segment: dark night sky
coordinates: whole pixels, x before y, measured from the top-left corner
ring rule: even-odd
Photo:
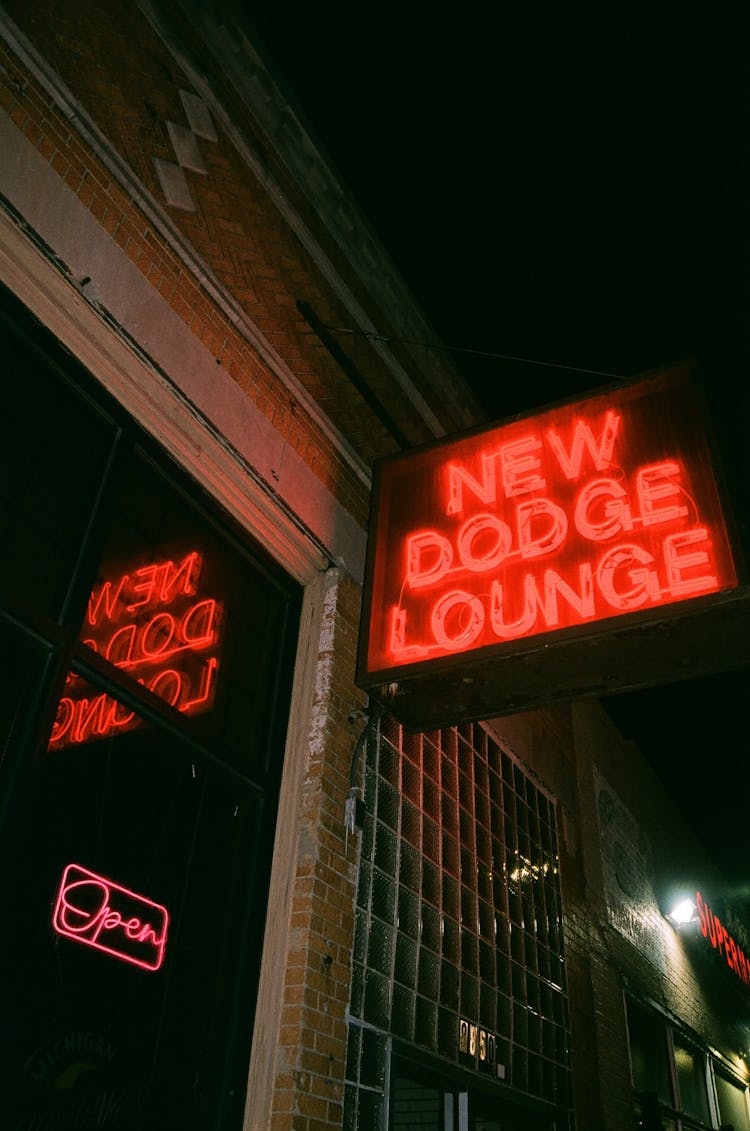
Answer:
[[[305,7],[288,0],[266,0],[248,8],[289,95],[385,245],[445,343],[478,352],[456,352],[453,359],[479,393],[489,419],[506,417],[683,358],[693,359],[706,392],[734,500],[735,516],[744,532],[750,515],[744,429],[750,416],[748,318],[750,295],[749,91],[745,76],[750,24],[745,5],[668,2],[591,5],[493,5],[357,4],[326,0]],[[745,792],[743,715],[750,671],[746,668],[695,682],[615,697],[611,710],[665,776],[699,828],[707,828],[733,877],[750,880],[744,861]]]

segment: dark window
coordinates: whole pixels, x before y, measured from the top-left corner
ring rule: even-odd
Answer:
[[[197,484],[180,473],[9,298],[0,325],[0,347],[12,362],[4,390],[1,448],[6,465],[0,488],[0,641],[5,661],[0,704],[0,869],[4,904],[3,967],[6,973],[0,1064],[4,1115],[9,1127],[232,1128],[241,1124],[299,610],[299,588],[212,506]]]
[[[43,350],[37,338],[16,332],[17,318],[14,325],[0,318],[0,343],[4,372],[0,454],[0,589],[5,603],[10,599],[57,621],[66,614],[70,586],[76,575],[77,560],[84,547],[89,525],[116,446],[119,430],[116,422],[59,375],[56,358]]]
[[[673,1040],[674,1057],[679,1095],[679,1107],[684,1114],[709,1122],[709,1111],[707,1089],[707,1064],[705,1055],[682,1040],[678,1035],[674,1033]]]
[[[721,1125],[732,1125],[735,1131],[750,1131],[750,1119],[748,1115],[748,1107],[747,1088],[724,1075],[717,1072],[715,1078]]]
[[[668,1042],[666,1026],[662,1019],[632,1000],[628,1000],[627,1013],[633,1086],[636,1091],[656,1095],[660,1102],[672,1106],[674,1102],[671,1083]]]
[[[737,1131],[750,1131],[745,1088],[718,1071],[716,1064],[699,1045],[698,1039],[694,1034],[687,1036],[681,1028],[669,1022],[660,1012],[628,997],[627,1011],[633,1090],[633,1110],[637,1125],[662,1126],[667,1131],[679,1127],[685,1130],[709,1126],[712,1120],[709,1090],[711,1076],[715,1083],[722,1126],[734,1126]]]

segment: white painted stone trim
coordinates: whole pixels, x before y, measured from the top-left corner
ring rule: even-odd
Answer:
[[[0,113],[0,190],[58,259],[45,252],[7,213],[0,210],[0,278],[166,450],[296,578],[304,583],[333,561],[362,581],[366,534],[216,361],[6,116]],[[96,286],[77,289],[73,280],[94,279]]]

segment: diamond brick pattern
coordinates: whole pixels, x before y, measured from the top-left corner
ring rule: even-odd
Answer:
[[[210,113],[204,102],[196,94],[180,89],[180,96],[189,125],[167,121],[166,126],[177,162],[167,161],[161,158],[154,158],[153,162],[162,191],[168,205],[186,211],[196,211],[185,170],[204,175],[208,173],[198,142],[198,137],[214,142],[218,140]]]

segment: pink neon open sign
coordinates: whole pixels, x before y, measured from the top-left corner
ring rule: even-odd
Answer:
[[[64,869],[51,923],[58,934],[150,971],[155,971],[162,965],[167,937],[168,913],[165,907],[79,865],[70,863]]]

